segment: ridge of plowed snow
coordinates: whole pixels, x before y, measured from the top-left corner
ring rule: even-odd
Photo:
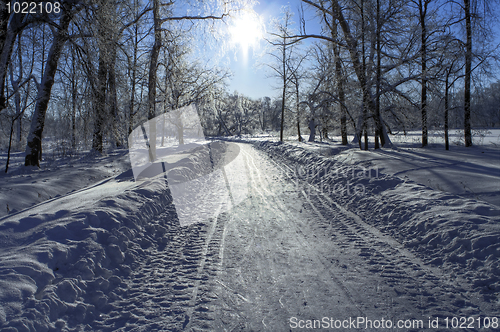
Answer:
[[[467,279],[475,290],[479,292],[498,309],[500,305],[500,237],[500,209],[490,204],[441,192],[422,185],[393,176],[381,174],[372,177],[351,175],[371,168],[369,162],[361,162],[347,159],[341,160],[325,157],[313,152],[286,143],[266,142],[252,142],[256,147],[264,151],[273,159],[280,159],[287,165],[299,165],[292,173],[322,190],[330,190],[334,199],[341,205],[361,217],[363,221],[396,238],[407,247],[423,256],[425,263],[439,265],[451,272],[452,276],[459,276]],[[351,189],[360,184],[366,191],[362,196],[333,189],[339,183],[345,183],[347,179]]]
[[[15,328],[20,331],[47,331],[55,328],[60,329],[66,326],[66,322],[57,318],[67,314],[81,324],[92,322],[107,303],[112,291],[123,286],[122,278],[128,275],[141,257],[145,246],[153,241],[163,241],[163,235],[166,231],[164,225],[148,223],[152,218],[164,210],[171,200],[164,178],[146,180],[136,184],[128,181],[128,185],[123,186],[115,179],[106,185],[119,187],[118,191],[108,191],[108,197],[101,197],[97,200],[81,200],[73,203],[71,211],[58,204],[64,197],[50,201],[45,213],[28,215],[29,211],[4,220],[0,225],[1,260],[0,273],[0,326]],[[74,195],[73,200],[78,200],[78,195]],[[106,192],[106,188],[102,186],[101,191]]]

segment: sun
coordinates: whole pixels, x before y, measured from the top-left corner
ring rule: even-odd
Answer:
[[[235,18],[232,25],[230,25],[229,30],[231,37],[231,42],[235,45],[239,44],[245,54],[251,46],[253,48],[257,47],[260,41],[263,37],[263,26],[256,13],[244,13],[239,16]]]

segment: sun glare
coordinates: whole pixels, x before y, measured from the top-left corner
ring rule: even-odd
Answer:
[[[240,16],[236,18],[230,28],[231,40],[234,45],[239,44],[245,54],[250,47],[256,48],[263,36],[263,30],[262,25],[257,15],[248,13],[245,13]]]

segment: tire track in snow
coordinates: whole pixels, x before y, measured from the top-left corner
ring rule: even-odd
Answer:
[[[428,267],[419,262],[418,258],[410,256],[400,248],[392,246],[347,216],[340,210],[326,203],[321,194],[311,198],[309,202],[315,211],[323,217],[325,221],[331,220],[329,231],[331,235],[335,235],[336,241],[340,241],[341,247],[346,249],[353,248],[359,252],[358,254],[367,265],[370,272],[381,277],[383,281],[397,293],[399,299],[410,307],[415,307],[421,311],[422,316],[429,315],[444,317],[456,316],[460,314],[461,307],[457,306],[444,308],[440,307],[440,303],[452,303],[467,304],[469,308],[468,315],[478,314],[472,303],[463,298],[459,291],[444,278],[441,273],[436,274]],[[321,207],[316,207],[313,201],[321,203]],[[449,301],[451,293],[457,299]]]
[[[366,262],[370,272],[380,276],[387,285],[397,293],[399,299],[403,298],[403,305],[416,308],[421,311],[422,316],[445,317],[461,316],[465,317],[476,315],[480,312],[479,308],[467,294],[464,288],[452,283],[451,278],[443,274],[439,268],[427,265],[393,238],[384,234],[374,227],[366,223],[356,214],[340,205],[313,185],[307,182],[293,177],[293,169],[286,164],[281,165],[270,159],[291,182],[299,181],[302,188],[308,187],[308,193],[301,189],[302,196],[306,199],[310,209],[316,213],[321,221],[317,229],[324,229],[331,238],[344,250],[355,249],[359,252],[359,256]],[[454,303],[453,307],[441,308],[441,303]]]
[[[306,241],[302,232],[294,223],[298,216],[290,213],[282,200],[282,196],[276,195],[275,180],[267,175],[275,168],[259,155],[252,147],[243,146],[241,150],[246,163],[246,170],[249,181],[249,199],[245,205],[234,211],[233,227],[230,227],[230,243],[226,248],[229,252],[221,273],[221,278],[224,286],[219,289],[219,307],[216,323],[216,330],[237,331],[262,330],[269,331],[281,331],[285,329],[290,318],[297,315],[301,317],[316,318],[316,314],[335,314],[346,317],[350,313],[363,314],[356,301],[330,268],[330,264],[321,259],[314,244]],[[242,301],[239,297],[242,293],[247,301]]]
[[[220,265],[221,240],[228,214],[223,213],[206,224],[197,224],[181,227],[173,212],[166,211],[152,222],[152,228],[159,224],[168,230],[160,236],[149,236],[148,241],[144,241],[141,249],[143,261],[139,262],[118,290],[112,305],[114,309],[104,313],[99,319],[94,322],[93,331],[166,331],[211,330],[214,308],[210,303],[216,298],[213,290]]]
[[[330,278],[335,281],[337,285],[342,291],[352,306],[358,310],[358,314],[365,317],[365,314],[361,308],[359,307],[350,291],[343,284],[337,277],[335,274],[330,272],[329,265],[331,265],[322,258],[313,248],[311,248],[310,244],[305,241],[306,235],[295,223],[288,224],[294,229],[295,233],[293,233],[296,242],[300,242],[303,247],[308,247],[310,251],[314,256],[315,260],[325,268],[329,273]],[[274,199],[272,204],[266,200],[266,204],[271,208],[272,207],[279,209],[287,218],[292,219],[293,217],[290,212],[290,211],[285,208],[282,203]],[[269,184],[272,180],[266,173],[265,176]],[[302,190],[302,192],[307,200],[308,198]],[[263,186],[262,180],[258,185]],[[272,160],[276,167],[277,163]],[[318,215],[323,218],[319,213]]]

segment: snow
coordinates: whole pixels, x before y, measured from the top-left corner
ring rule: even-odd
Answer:
[[[10,213],[14,213],[46,200],[61,196],[107,179],[111,176],[120,174],[130,168],[129,158],[126,150],[117,150],[102,156],[87,154],[58,158],[48,153],[41,164],[41,168],[24,166],[24,158],[22,153],[12,154],[8,173],[0,172],[0,180],[2,184],[0,188],[0,218]],[[4,166],[6,159],[6,154],[0,154],[0,164]]]
[[[148,220],[161,209],[161,205],[166,204],[168,197],[165,193],[166,187],[164,181],[148,181],[134,185],[129,181],[128,185],[121,184],[115,179],[96,187],[91,187],[78,193],[47,201],[33,209],[26,210],[12,217],[3,218],[0,223],[1,249],[1,263],[0,273],[4,282],[0,301],[4,310],[0,314],[0,322],[18,328],[25,326],[31,330],[42,331],[54,324],[59,316],[70,314],[80,323],[95,319],[95,312],[106,300],[106,296],[97,296],[93,293],[100,291],[97,283],[105,283],[112,289],[121,282],[120,276],[126,275],[131,268],[126,266],[134,263],[134,247],[128,247],[127,256],[124,255],[125,243],[133,238]],[[85,303],[76,302],[77,297],[86,299]],[[16,319],[11,317],[22,316]]]
[[[42,170],[24,169],[21,156],[16,156],[11,172],[2,176],[1,205],[10,207],[0,219],[0,327],[6,331],[68,331],[235,330],[290,330],[290,318],[311,319],[335,315],[340,319],[363,314],[373,318],[391,317],[401,319],[456,316],[500,317],[500,228],[498,147],[491,143],[469,149],[454,145],[448,153],[435,146],[421,150],[399,141],[398,148],[367,152],[343,148],[333,143],[297,144],[270,142],[260,138],[241,142],[206,142],[188,151],[184,149],[160,162],[166,169],[135,179],[126,154],[118,150],[106,156],[83,156],[75,161],[64,159],[42,165]],[[213,149],[216,158],[209,160],[205,157]]]
[[[483,145],[479,145],[468,148],[461,146],[452,145],[449,151],[444,150],[442,145],[434,144],[425,149],[415,147],[410,144],[402,144],[401,139],[398,148],[366,152],[357,149],[353,149],[339,155],[336,159],[346,161],[351,160],[368,162],[383,173],[392,175],[402,178],[406,178],[442,192],[452,193],[463,197],[485,201],[500,207],[500,143],[499,138],[500,130],[491,130],[494,132],[489,136],[483,138]]]
[[[388,152],[374,152],[350,151],[329,159],[302,149],[281,144],[261,143],[261,148],[275,155],[285,156],[292,164],[305,165],[312,165],[312,169],[293,171],[297,177],[319,185],[320,190],[332,193],[332,188],[339,188],[338,183],[348,182],[352,192],[347,194],[347,184],[341,188],[340,192],[334,190],[332,195],[342,206],[353,211],[368,223],[398,239],[407,247],[426,255],[429,264],[439,265],[449,269],[458,275],[462,275],[479,288],[484,287],[498,293],[500,288],[500,208],[482,201],[463,198],[446,192],[437,191],[413,181],[384,173],[385,168],[374,163],[384,159],[377,156]],[[385,165],[391,164],[390,170],[394,171],[402,164],[408,153],[404,152],[395,157],[398,152],[389,151],[392,156],[385,159]],[[491,173],[489,181],[493,183],[494,193],[498,198],[499,193],[500,174]],[[498,158],[498,149],[485,159],[491,161]],[[358,185],[363,188],[363,195],[357,195],[354,188]],[[469,162],[478,153],[473,151],[471,156],[464,162]],[[500,171],[500,164],[491,165]],[[397,174],[405,173],[403,167]],[[417,174],[416,179],[423,179]],[[439,172],[435,178],[440,178]],[[454,161],[452,156],[450,164]]]

